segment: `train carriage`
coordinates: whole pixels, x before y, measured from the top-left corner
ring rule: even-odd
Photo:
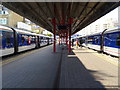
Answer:
[[[10,54],[13,54],[14,52],[14,33],[13,35],[14,32],[11,28],[3,26],[0,26],[0,53],[1,51],[0,57],[3,56]]]
[[[34,33],[29,32],[17,29],[15,29],[15,30],[17,34],[17,38],[18,48],[18,52],[24,51],[27,50],[32,49],[37,47],[37,37],[38,35]]]
[[[53,42],[53,37],[49,37],[49,44],[52,44]]]
[[[88,47],[88,48],[96,50],[102,52],[115,56],[120,57],[120,27],[116,27],[109,29],[105,29],[103,32],[90,35],[77,37],[78,38],[82,38],[84,41],[83,46]],[[75,37],[74,39],[76,39]]]
[[[47,36],[41,35],[42,34],[31,33],[31,32],[19,29],[7,27],[5,26],[1,26],[0,24],[0,57],[12,54],[17,54],[19,52],[24,51],[35,48],[39,48],[39,47],[48,45],[52,43],[52,41],[50,43],[50,39],[52,40],[52,38]]]
[[[109,29],[104,33],[104,45],[103,50],[104,52],[109,54],[112,55],[116,56],[120,56],[120,27],[115,27],[117,28]]]
[[[95,50],[101,51],[100,47],[101,43],[101,37],[100,33],[92,35],[91,35],[87,37],[87,47]]]
[[[40,35],[39,39],[40,37],[40,47],[47,45],[45,43],[45,41],[46,39],[44,35]]]

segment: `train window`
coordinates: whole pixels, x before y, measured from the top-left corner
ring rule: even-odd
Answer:
[[[96,39],[95,42],[98,43],[98,39]]]
[[[109,34],[109,37],[113,37],[113,34]]]
[[[35,36],[35,43],[39,41],[37,41],[37,36]]]
[[[6,45],[8,45],[9,47],[10,43],[10,37],[7,37],[6,40]]]
[[[35,36],[31,37],[31,43],[35,43],[35,37],[33,37]]]
[[[109,34],[106,34],[106,38],[109,38]]]
[[[105,37],[107,39],[109,39],[109,34],[106,34]]]
[[[97,45],[99,37],[97,36],[95,38],[94,36],[94,41]]]
[[[88,39],[88,43],[93,43],[93,39],[95,39],[93,37],[89,37]]]
[[[25,41],[28,41],[28,35],[25,35],[24,37]]]
[[[39,41],[41,44],[41,39],[39,37]]]
[[[22,44],[24,44],[25,40],[24,36],[23,34],[21,38],[22,40]]]
[[[31,36],[28,36],[27,43],[30,44],[31,44]]]
[[[42,39],[43,39],[43,37],[39,37]]]
[[[120,46],[120,35],[118,34],[117,36],[116,45],[119,46]]]
[[[13,37],[12,33],[8,32],[5,32],[6,40],[6,45],[9,47],[11,44],[11,38]]]

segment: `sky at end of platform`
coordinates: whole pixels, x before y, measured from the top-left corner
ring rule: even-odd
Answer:
[[[63,0],[65,1],[61,0],[0,0],[0,2],[119,2],[120,0]]]
[[[83,30],[91,25],[93,26],[103,24],[105,24],[107,19],[113,18],[111,19],[116,20],[117,20],[118,24],[119,27],[120,25],[120,16],[119,18],[120,14],[120,6],[117,8],[116,8],[110,12],[100,18],[89,25],[82,29]],[[81,30],[76,33],[77,34],[81,34]],[[102,31],[104,30],[99,30]]]
[[[105,23],[106,19],[112,18],[113,19],[118,21],[118,8],[115,9],[103,16],[99,19],[94,22],[92,22],[96,24]]]

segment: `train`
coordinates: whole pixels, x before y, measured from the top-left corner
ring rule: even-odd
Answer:
[[[120,57],[120,26],[112,28],[108,29],[105,29],[103,32],[97,33],[91,35],[81,36],[75,38],[73,38],[78,40],[78,41],[82,40],[83,44],[82,42],[82,46],[86,47],[90,49],[96,50],[96,51],[108,54],[112,56]]]
[[[0,57],[6,56],[12,54],[16,54],[20,52],[36,48],[39,48],[43,46],[52,44],[53,42],[53,37],[51,37],[40,34],[33,33],[29,31],[20,29],[14,28],[9,27],[0,25],[0,53],[1,51]]]

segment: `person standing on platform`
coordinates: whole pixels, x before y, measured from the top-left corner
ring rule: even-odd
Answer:
[[[79,44],[78,45],[78,40],[76,40],[76,48],[78,48]]]

